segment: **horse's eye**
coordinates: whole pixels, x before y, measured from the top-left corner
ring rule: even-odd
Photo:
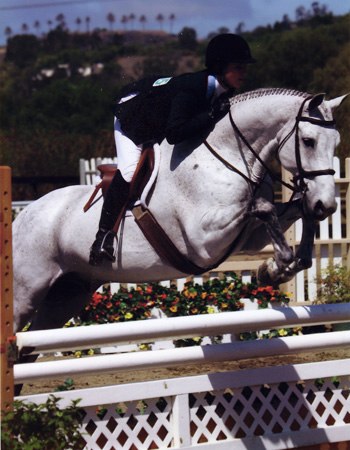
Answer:
[[[303,138],[302,140],[305,146],[309,148],[314,148],[315,144],[315,140],[311,138]]]

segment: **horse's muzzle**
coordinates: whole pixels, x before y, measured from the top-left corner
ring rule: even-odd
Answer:
[[[315,204],[312,211],[309,210],[309,214],[307,215],[312,216],[313,220],[321,221],[325,219],[331,215],[336,211],[337,207],[337,205],[335,201],[330,205],[326,205],[320,200],[318,200]]]

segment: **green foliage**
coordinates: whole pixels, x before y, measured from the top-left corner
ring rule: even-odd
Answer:
[[[44,404],[25,403],[20,401],[13,402],[13,410],[5,413],[2,420],[1,443],[3,450],[65,450],[74,449],[76,450],[84,448],[85,443],[79,430],[85,413],[77,406],[80,401],[73,401],[72,404],[63,410],[59,409],[58,405],[59,399],[51,395]]]
[[[58,392],[72,390],[76,389],[75,388],[74,384],[75,384],[73,379],[71,378],[67,378],[64,382],[64,383],[56,387],[55,391]]]
[[[0,80],[0,155],[1,163],[11,164],[16,175],[37,175],[78,174],[78,157],[111,156],[115,153],[113,138],[113,103],[121,87],[135,77],[154,74],[175,74],[203,68],[203,58],[207,41],[198,41],[195,29],[184,27],[177,37],[165,36],[164,41],[124,42],[124,35],[116,33],[73,33],[58,27],[40,39],[33,35],[20,35],[9,38],[5,60],[1,63]],[[252,53],[259,62],[250,68],[245,90],[261,87],[286,87],[311,92],[326,92],[329,98],[350,92],[349,65],[349,15],[337,17],[328,12],[326,7],[314,2],[311,10],[299,9],[296,24],[286,17],[274,26],[260,27],[244,35],[252,48]],[[343,157],[350,155],[350,101],[346,101],[336,114],[337,126],[343,138],[337,154]],[[132,73],[127,73],[125,60],[131,56],[136,58]],[[103,64],[102,69],[94,72],[89,76],[82,76],[82,70],[95,70],[98,64]]]
[[[346,266],[334,265],[336,266],[330,265],[324,272],[319,281],[321,284],[318,294],[318,302],[327,303],[341,303],[350,302],[350,270]]]
[[[37,38],[33,35],[18,35],[9,40],[6,55],[6,61],[11,62],[20,68],[23,68],[34,62],[37,58],[39,53],[39,42]]]
[[[326,92],[328,98],[332,98],[350,92],[350,43],[346,43],[342,48],[340,52],[335,56],[330,58],[325,65],[315,70],[312,82],[310,84],[312,92]],[[350,102],[348,98],[335,112],[334,116],[337,123],[337,128],[341,136],[341,141],[337,151],[339,156],[343,159],[350,156]]]
[[[188,50],[194,50],[197,46],[197,34],[196,32],[193,28],[185,27],[180,32],[178,36],[179,44],[181,48]]]

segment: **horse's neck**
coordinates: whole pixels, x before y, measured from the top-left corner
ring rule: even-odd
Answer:
[[[178,245],[179,250],[193,256],[196,263],[203,266],[215,256],[224,254],[229,245],[239,234],[243,226],[252,193],[252,187],[243,178],[212,155],[204,144],[183,143],[172,150],[164,141],[161,150],[161,165],[155,190],[150,205],[160,223],[166,223],[170,238]],[[235,121],[248,141],[265,159],[272,153],[277,132],[287,120],[289,114],[278,107],[278,100],[274,98],[270,108],[263,102],[254,101],[233,105],[232,110]],[[228,116],[221,120],[207,139],[208,143],[225,159],[234,167],[250,177],[255,175],[254,161],[255,157],[233,130]]]
[[[291,91],[292,95],[277,95],[275,90],[269,90],[275,94],[258,97],[254,97],[254,92],[261,92],[255,91],[251,93],[251,99],[247,93],[245,101],[233,101],[231,108],[231,112],[233,120],[249,145],[246,145],[234,130],[228,116],[222,121],[217,126],[209,138],[212,142],[225,143],[223,149],[238,166],[238,168],[255,181],[259,180],[264,170],[263,167],[255,157],[254,152],[269,166],[273,158],[275,158],[275,152],[277,145],[277,139],[283,135],[287,134],[290,121],[290,119],[295,117],[298,106],[300,103],[300,98]],[[245,94],[241,97],[245,98]]]

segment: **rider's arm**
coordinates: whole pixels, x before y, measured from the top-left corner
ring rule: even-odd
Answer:
[[[198,98],[199,97],[189,90],[185,90],[180,92],[173,98],[169,115],[165,131],[165,136],[170,144],[177,144],[202,132],[210,132],[214,127],[215,121],[210,115],[210,106],[205,100]]]

